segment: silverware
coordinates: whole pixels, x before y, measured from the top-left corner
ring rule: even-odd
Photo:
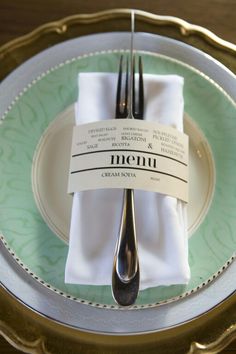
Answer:
[[[115,252],[112,276],[112,291],[115,301],[122,306],[129,306],[133,304],[138,296],[140,277],[140,273],[137,246],[135,223],[134,200],[134,193],[133,189],[124,189],[123,205],[120,228]],[[136,101],[135,84],[135,57],[133,56],[131,50],[131,63],[130,76],[129,73],[129,64],[127,58],[126,65],[126,73],[123,75],[123,56],[121,57],[119,71],[117,87],[116,118],[143,119],[144,101],[143,79],[142,60],[139,56],[139,65],[138,94],[138,98]],[[122,88],[124,86],[124,96],[122,100]],[[125,75],[125,80],[121,79]],[[123,85],[123,81],[126,83]]]

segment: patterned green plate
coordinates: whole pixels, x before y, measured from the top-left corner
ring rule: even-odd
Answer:
[[[73,112],[71,108],[77,97],[77,76],[79,72],[116,72],[120,54],[116,52],[103,52],[69,60],[52,68],[38,77],[19,93],[1,120],[0,131],[0,228],[3,242],[20,265],[33,277],[52,290],[72,299],[100,306],[114,306],[110,288],[106,286],[93,286],[69,285],[64,283],[64,271],[68,248],[67,242],[68,232],[70,197],[65,194],[66,186],[61,184],[63,179],[56,180],[55,185],[48,183],[46,188],[43,178],[39,177],[41,164],[45,164],[45,160],[38,155],[40,148],[44,145],[47,157],[53,144],[47,143],[47,136],[53,136],[57,143],[64,126],[64,134],[69,131],[73,120]],[[236,186],[235,182],[236,168],[236,144],[234,130],[236,126],[236,105],[226,93],[210,79],[190,66],[169,58],[148,53],[142,53],[145,73],[168,74],[173,73],[183,76],[185,80],[184,94],[186,118],[185,127],[190,136],[190,181],[189,226],[189,261],[191,269],[191,281],[187,286],[158,287],[141,291],[136,306],[150,306],[177,300],[198,290],[218,276],[234,260],[236,245],[236,235],[234,231],[236,226]],[[55,207],[47,208],[54,186],[58,186],[58,202]],[[57,171],[57,167],[48,164],[49,171]]]

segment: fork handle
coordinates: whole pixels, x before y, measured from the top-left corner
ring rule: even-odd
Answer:
[[[113,294],[116,300],[116,290],[121,284],[123,288],[126,285],[132,283],[133,279],[135,284],[135,300],[138,294],[139,286],[139,265],[137,249],[137,245],[135,224],[134,203],[134,193],[133,189],[125,189],[124,191],[122,212],[120,228],[116,248],[114,260],[112,279]]]

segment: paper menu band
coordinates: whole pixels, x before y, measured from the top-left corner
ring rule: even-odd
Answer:
[[[109,188],[126,188],[139,189],[157,192],[172,196],[187,202],[188,200],[188,136],[172,127],[148,121],[129,119],[111,119],[75,126],[73,132],[69,177],[68,188],[68,193],[72,193],[87,190]]]

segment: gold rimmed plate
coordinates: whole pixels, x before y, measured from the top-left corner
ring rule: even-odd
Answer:
[[[38,279],[34,280],[35,276],[38,277],[37,272],[33,271],[29,276],[34,278],[28,281],[14,262],[7,268],[13,272],[11,281],[7,283],[6,278],[2,278],[4,285],[31,308],[57,321],[62,322],[67,325],[77,327],[78,331],[84,330],[87,332],[122,334],[130,335],[130,341],[132,342],[131,335],[138,332],[140,333],[156,331],[161,331],[170,327],[179,325],[183,322],[187,321],[204,313],[221,302],[234,291],[233,287],[224,291],[220,292],[219,297],[215,299],[214,303],[205,303],[206,297],[217,289],[217,282],[214,283],[198,295],[189,297],[189,303],[181,301],[179,309],[174,304],[166,305],[162,308],[156,309],[143,309],[139,314],[134,311],[126,313],[126,311],[121,311],[111,315],[109,309],[106,309],[102,316],[102,323],[100,320],[100,311],[105,309],[96,308],[96,301],[91,301],[93,306],[88,307],[86,303],[73,301],[73,299],[66,299],[67,295],[63,296],[52,289],[59,290],[56,285],[48,292],[47,285],[42,287],[38,281],[43,281],[43,276]],[[125,38],[128,35],[124,33],[108,33],[105,35],[100,35],[84,37],[79,38],[69,43],[64,43],[38,55],[37,57],[20,67],[3,82],[2,87],[5,93],[4,105],[2,107],[6,122],[14,106],[19,108],[19,102],[28,95],[32,95],[34,89],[38,89],[37,82],[37,77],[41,82],[53,79],[54,85],[59,76],[63,69],[62,63],[66,63],[64,66],[74,75],[73,69],[70,65],[70,59],[75,65],[85,64],[78,57],[84,56],[93,53],[93,57],[97,55],[103,57],[100,62],[102,66],[106,64],[110,68],[113,61],[112,56],[119,54],[110,52],[113,50],[125,49],[124,42],[129,43]],[[224,100],[229,106],[232,104],[230,96],[233,94],[234,76],[211,58],[207,58],[200,52],[182,44],[164,37],[154,36],[146,34],[140,34],[140,43],[137,42],[137,50],[144,50],[150,53],[150,51],[160,53],[165,56],[174,58],[182,62],[187,52],[189,57],[187,65],[192,66],[210,77],[209,85],[212,85],[211,80],[216,81],[215,89]],[[72,90],[71,93],[71,102],[64,100],[64,107],[58,106],[58,112],[51,111],[51,118],[54,119],[61,114],[69,107],[68,103],[72,103],[74,98]],[[182,311],[181,314],[185,312],[190,305],[198,304],[199,308],[191,313],[188,317],[174,315],[175,311]],[[225,282],[230,273],[235,270],[232,264],[222,278],[219,277],[219,281]],[[17,82],[21,77],[21,88],[17,87],[15,92],[11,90],[14,87],[13,82]],[[18,183],[13,181],[11,185],[18,191],[22,186],[19,179]],[[2,248],[3,264],[7,264],[8,256]],[[28,294],[37,298],[37,304],[29,302]],[[148,58],[145,61],[151,60],[161,62],[155,56],[147,54]],[[38,126],[38,132],[40,137],[45,128],[42,121],[42,125]],[[42,116],[45,124],[46,118],[50,114],[50,110],[45,113],[42,109]],[[18,263],[25,268],[31,273],[26,264],[25,265],[19,257]],[[140,327],[140,321],[141,317],[146,319],[146,325]],[[55,308],[63,309],[61,302],[66,305],[66,309],[59,313]],[[214,172],[210,184],[212,191],[214,188]],[[213,65],[212,72],[208,72],[208,66],[209,62]],[[61,93],[63,98],[70,91],[62,90]],[[233,251],[227,259],[226,265],[232,259]],[[24,216],[21,220],[26,222],[23,227],[27,226],[27,220]],[[19,291],[22,287],[22,281],[24,284],[25,292]],[[124,321],[127,324],[120,327],[120,321]],[[14,252],[14,243],[10,245],[11,251]],[[211,147],[207,156],[214,160],[211,156]],[[176,58],[176,49],[179,49],[179,57]],[[145,48],[141,44],[145,38],[146,44]],[[50,77],[50,69],[54,67],[53,74]],[[9,156],[14,159],[9,148]],[[127,18],[127,11],[124,11],[124,17]],[[92,319],[93,325],[90,324],[88,318]],[[105,342],[109,342],[108,338],[103,337]],[[117,16],[120,17],[123,12],[118,12]],[[69,23],[68,26],[64,31],[70,30]],[[202,80],[207,80],[205,77],[201,74]],[[27,123],[26,115],[22,119],[26,119],[23,123]],[[56,308],[52,306],[53,303],[57,304]],[[196,68],[195,62],[198,62],[198,67]],[[166,313],[170,317],[166,320]],[[105,20],[98,16],[101,21]],[[103,70],[108,70],[103,66]],[[24,205],[20,207],[24,210]],[[78,52],[75,48],[79,48]],[[44,92],[48,92],[47,88]],[[225,266],[223,262],[222,267]],[[30,234],[30,228],[28,230]]]

